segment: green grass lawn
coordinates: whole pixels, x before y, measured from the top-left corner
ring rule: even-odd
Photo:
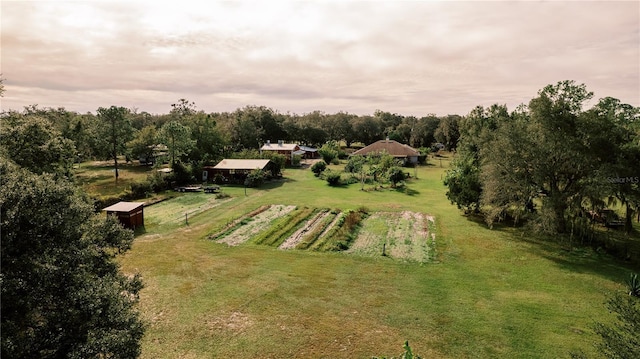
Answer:
[[[273,182],[254,190],[227,186],[222,189],[232,197],[216,206],[204,205],[214,197],[203,194],[189,194],[145,208],[146,233],[137,237],[133,247],[120,261],[125,272],[142,274],[146,287],[141,291],[140,309],[148,327],[143,342],[142,358],[263,358],[363,358],[398,355],[407,339],[416,353],[430,358],[548,358],[568,357],[571,350],[580,349],[592,354],[592,343],[597,339],[591,327],[594,322],[611,320],[604,304],[606,293],[623,288],[620,284],[634,269],[589,250],[568,250],[562,246],[541,241],[520,229],[505,227],[489,231],[484,224],[469,220],[447,201],[441,179],[449,161],[446,157],[441,164],[419,168],[418,178],[409,181],[405,190],[360,191],[360,184],[334,188],[313,176],[310,170],[285,170],[283,181]],[[434,215],[438,260],[425,264],[394,260],[388,257],[365,257],[346,254],[293,250],[283,251],[271,247],[250,245],[231,247],[206,239],[233,220],[266,204],[296,205],[300,207],[354,209],[364,206],[373,211],[411,211]],[[171,221],[193,208],[205,208],[190,215],[188,225],[179,220]]]
[[[89,194],[95,196],[110,196],[117,195],[130,188],[132,182],[143,180],[153,171],[152,167],[131,163],[119,163],[118,169],[119,177],[117,183],[115,178],[114,161],[98,161],[96,162],[86,162],[79,164],[75,170],[75,177],[76,183],[84,189]]]

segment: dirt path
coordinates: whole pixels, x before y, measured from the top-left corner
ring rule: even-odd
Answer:
[[[269,222],[286,215],[295,209],[297,206],[272,205],[270,208],[262,212],[251,218],[246,220],[246,224],[242,225],[234,231],[221,239],[217,242],[227,244],[230,246],[235,246],[244,243],[258,233],[268,228]]]
[[[282,243],[278,248],[285,250],[294,248],[302,239],[309,231],[313,231],[317,226],[322,224],[323,220],[331,213],[328,211],[322,211],[314,216],[314,217],[305,223],[304,226],[295,232]]]

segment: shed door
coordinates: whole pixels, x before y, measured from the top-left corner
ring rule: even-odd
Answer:
[[[202,173],[202,181],[207,181],[208,177],[208,171],[204,170]]]

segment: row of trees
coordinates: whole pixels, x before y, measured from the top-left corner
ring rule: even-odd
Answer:
[[[377,111],[371,116],[358,116],[347,113],[326,114],[318,111],[302,115],[280,113],[264,106],[248,106],[232,112],[208,113],[197,109],[194,103],[183,99],[172,105],[169,114],[154,115],[116,106],[98,108],[96,113],[79,114],[60,108],[41,108],[35,105],[26,107],[21,111],[2,111],[3,133],[12,132],[3,140],[6,146],[42,146],[56,138],[58,148],[54,152],[60,155],[60,166],[69,166],[73,161],[91,159],[113,159],[118,177],[118,156],[126,155],[128,159],[152,158],[160,143],[168,149],[170,163],[177,161],[211,164],[240,150],[258,149],[267,140],[284,140],[318,147],[331,140],[346,142],[348,147],[357,142],[368,144],[387,137],[415,147],[429,147],[439,141],[454,150],[459,136],[458,125],[462,117],[455,115],[440,117],[430,115],[420,118]]]
[[[466,211],[482,212],[489,224],[509,218],[517,220],[526,217],[532,219],[539,231],[551,233],[572,233],[585,230],[600,210],[616,202],[624,208],[626,230],[631,231],[632,216],[640,209],[640,110],[611,97],[602,98],[592,107],[585,111],[584,106],[594,95],[583,85],[568,80],[543,88],[529,103],[509,112],[506,106],[497,104],[486,108],[478,106],[459,122],[460,137],[452,170],[448,171],[445,182],[448,187],[447,197]]]

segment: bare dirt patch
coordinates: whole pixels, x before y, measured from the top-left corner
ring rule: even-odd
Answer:
[[[224,315],[208,319],[207,321],[207,325],[210,330],[216,330],[230,331],[234,333],[240,333],[253,326],[254,322],[249,316],[245,314],[240,312],[235,311],[227,315]]]

